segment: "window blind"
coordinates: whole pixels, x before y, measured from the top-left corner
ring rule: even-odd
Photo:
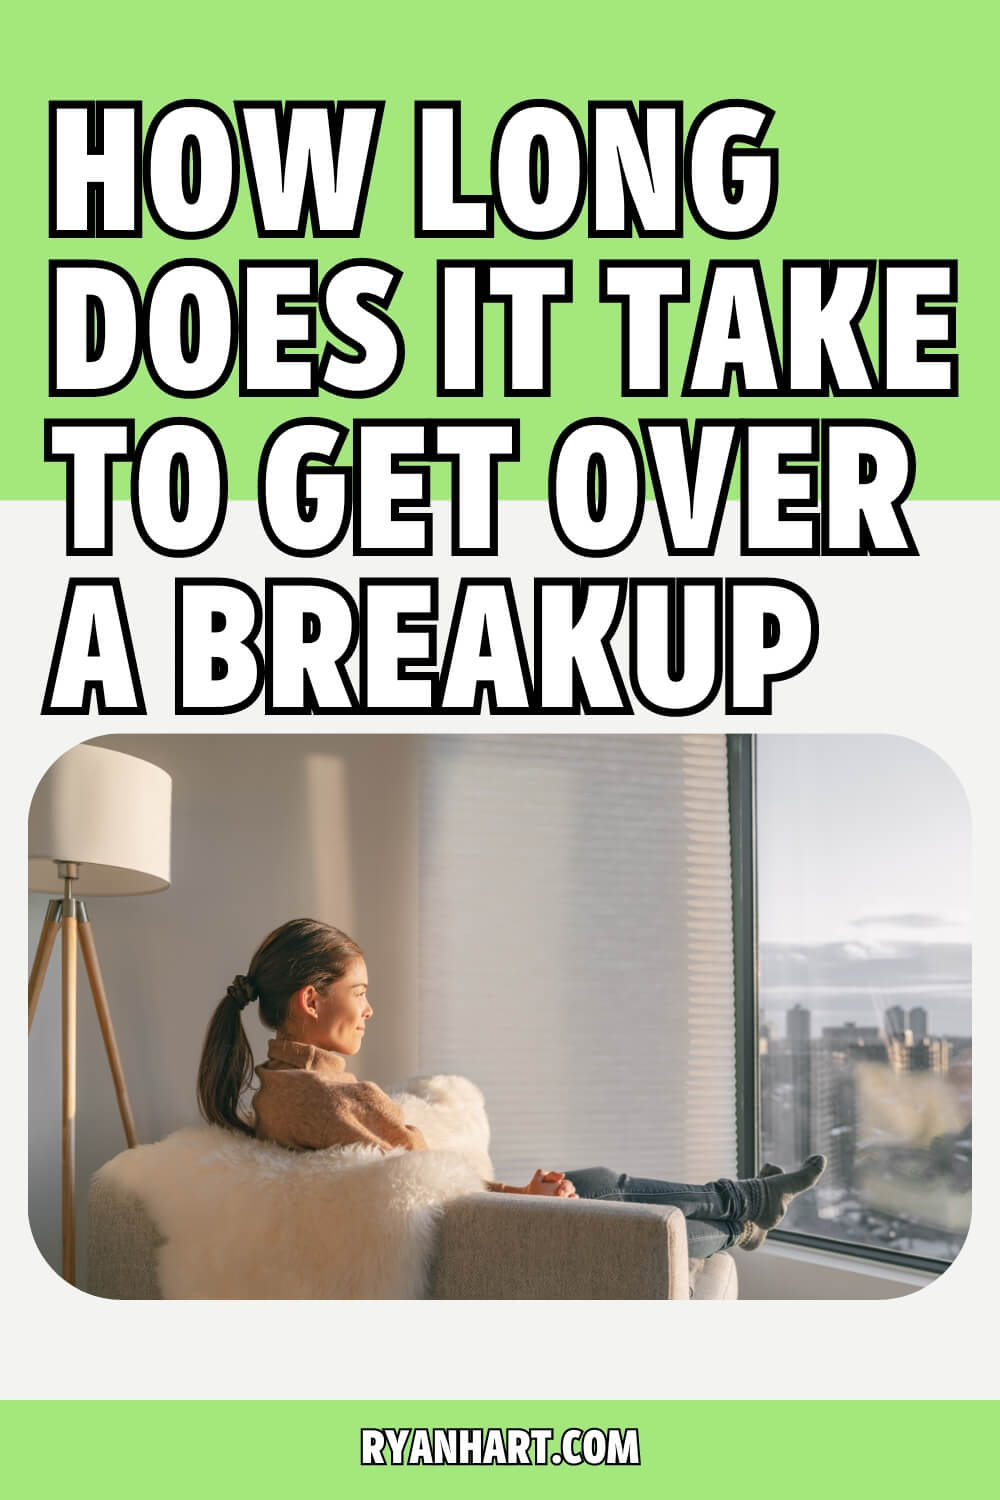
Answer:
[[[568,1169],[593,1165],[675,1180],[704,1180],[736,1171],[735,1042],[729,830],[725,737],[709,735],[531,735],[428,736],[421,747],[419,1044],[421,1072],[461,1073],[474,1079],[487,1095],[495,1169],[507,1181],[527,1180],[536,1167]]]

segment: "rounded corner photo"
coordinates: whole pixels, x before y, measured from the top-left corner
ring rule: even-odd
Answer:
[[[29,1221],[38,1249],[57,1275],[100,1297],[136,1299],[849,1300],[903,1296],[935,1282],[956,1258],[968,1232],[971,1195],[971,834],[968,804],[954,773],[928,748],[896,735],[544,734],[172,734],[120,734],[60,758],[30,833]]]

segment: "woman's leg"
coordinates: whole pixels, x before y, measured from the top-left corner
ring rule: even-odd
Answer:
[[[642,1202],[679,1207],[687,1219],[688,1246],[691,1257],[703,1258],[733,1245],[740,1236],[748,1221],[749,1198],[740,1185],[727,1179],[704,1185],[678,1184],[649,1179],[639,1179],[598,1167],[566,1172],[581,1198],[611,1201]]]
[[[813,1186],[826,1168],[825,1156],[810,1156],[794,1173],[768,1168],[761,1176],[748,1179],[720,1179],[704,1184],[687,1184],[631,1177],[627,1174],[615,1174],[606,1168],[588,1168],[567,1174],[580,1197],[616,1199],[622,1201],[655,1203],[680,1207],[690,1223],[709,1222],[717,1228],[724,1227],[729,1235],[727,1244],[736,1243],[748,1223],[765,1232],[780,1222],[793,1197]],[[754,1249],[764,1240],[762,1233],[746,1245]]]

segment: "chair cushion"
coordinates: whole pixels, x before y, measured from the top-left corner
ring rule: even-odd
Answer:
[[[736,1266],[732,1256],[725,1252],[721,1252],[705,1259],[690,1261],[690,1273],[691,1295],[695,1300],[735,1300],[738,1296],[738,1282]]]

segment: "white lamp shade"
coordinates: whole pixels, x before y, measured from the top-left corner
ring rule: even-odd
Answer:
[[[80,745],[67,752],[49,769],[36,790],[29,815],[29,888],[42,893],[61,894],[64,888],[55,861],[75,861],[80,868],[72,890],[75,896],[143,894],[162,890],[170,883],[170,831],[171,777],[164,770],[141,759],[99,746]]]

